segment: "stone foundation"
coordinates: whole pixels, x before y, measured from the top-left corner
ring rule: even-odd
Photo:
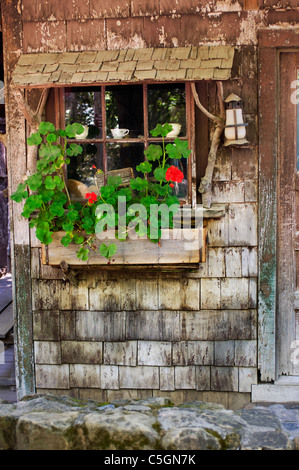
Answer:
[[[266,408],[253,409],[227,410],[222,406],[212,403],[190,402],[178,407],[174,406],[169,399],[160,397],[141,400],[123,400],[108,404],[91,401],[74,400],[68,397],[55,397],[51,395],[31,396],[16,404],[5,404],[0,402],[0,450],[146,450],[150,451],[179,450],[295,450],[295,444],[288,434],[281,430],[281,424],[274,412]]]

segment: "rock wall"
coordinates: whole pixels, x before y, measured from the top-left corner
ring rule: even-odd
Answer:
[[[58,398],[50,395],[28,397],[17,404],[4,404],[0,402],[0,450],[115,450],[126,451],[133,450],[154,451],[142,454],[143,459],[149,458],[151,464],[164,458],[163,451],[181,450],[185,451],[208,450],[295,450],[295,442],[288,433],[281,430],[281,424],[274,412],[266,408],[237,410],[233,412],[213,403],[195,402],[186,403],[181,407],[175,407],[168,398],[152,398],[145,400],[123,400],[108,404],[75,400],[65,397]],[[100,456],[107,463],[131,463],[134,467],[138,460],[138,454],[125,454],[128,460],[117,460],[113,462],[105,459],[122,459],[123,453],[109,454]],[[192,463],[198,463],[199,454],[187,454],[194,457]],[[167,458],[173,458],[171,452]]]

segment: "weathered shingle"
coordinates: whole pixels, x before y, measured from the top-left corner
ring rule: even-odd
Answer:
[[[34,87],[39,85],[48,86],[55,84],[63,85],[72,84],[94,84],[104,82],[134,82],[150,80],[162,81],[205,80],[226,80],[230,78],[234,55],[234,48],[230,46],[203,46],[193,47],[131,49],[54,53],[23,54],[19,59],[13,73],[13,84],[18,87]]]

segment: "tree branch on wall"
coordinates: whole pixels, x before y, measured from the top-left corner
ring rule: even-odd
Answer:
[[[202,194],[202,202],[204,208],[210,208],[212,203],[212,180],[220,138],[225,126],[225,110],[223,96],[223,87],[222,82],[217,82],[217,95],[219,103],[220,115],[219,117],[212,114],[202,105],[199,99],[196,89],[194,81],[191,85],[192,92],[195,102],[198,107],[207,117],[213,121],[215,125],[208,157],[208,162],[205,174],[201,181],[198,191]]]
[[[26,99],[25,95],[18,88],[15,92],[15,96],[18,103],[21,111],[30,126],[30,132],[36,132],[42,120],[42,118],[49,93],[49,88],[44,88],[41,93],[41,95],[36,110],[32,110]],[[27,170],[29,174],[30,174],[36,170],[37,158],[37,147],[33,146],[28,148],[27,159]]]

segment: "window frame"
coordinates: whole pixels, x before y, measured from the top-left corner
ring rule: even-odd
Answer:
[[[185,88],[186,112],[186,135],[179,138],[188,142],[188,146],[191,150],[191,154],[187,162],[187,170],[188,190],[187,201],[182,201],[182,204],[190,204],[193,208],[197,202],[196,185],[195,146],[195,107],[191,87],[191,83],[182,81],[174,82],[148,82],[104,83],[88,84],[80,85],[83,89],[90,86],[101,88],[102,138],[72,140],[70,141],[82,144],[88,143],[99,144],[103,144],[103,169],[106,178],[107,170],[107,144],[128,143],[139,143],[144,144],[144,150],[151,144],[162,142],[161,137],[150,137],[148,126],[148,114],[147,99],[148,95],[147,90],[148,85],[184,84]],[[143,100],[144,138],[134,138],[116,139],[108,137],[106,127],[106,116],[105,95],[106,87],[121,86],[125,86],[130,85],[142,85]],[[55,109],[53,118],[55,122],[56,127],[65,127],[65,87],[54,90],[54,99],[52,103]],[[78,85],[69,84],[66,88],[78,88]],[[165,142],[171,142],[174,138],[165,138]]]

